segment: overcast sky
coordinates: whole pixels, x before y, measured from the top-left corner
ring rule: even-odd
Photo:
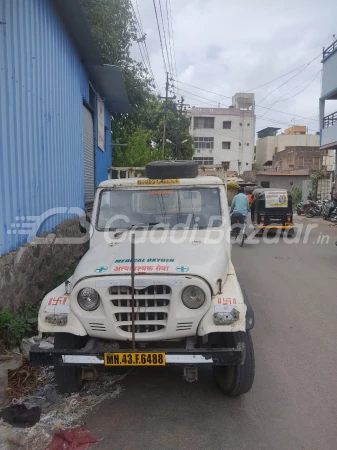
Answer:
[[[320,95],[322,46],[327,47],[333,42],[333,34],[337,34],[337,0],[325,0],[321,2],[310,0],[295,1],[291,0],[272,1],[268,0],[168,0],[155,0],[159,22],[162,31],[160,8],[161,3],[168,49],[170,54],[167,24],[166,3],[171,6],[176,68],[173,62],[174,79],[225,96],[231,97],[237,92],[255,92],[257,122],[256,131],[269,126],[284,128],[295,123],[308,126],[310,134],[318,130],[318,100]],[[153,0],[132,0],[136,13],[138,6],[143,29],[147,36],[146,41],[152,69],[163,96],[165,83],[165,72]],[[175,85],[188,92],[179,91],[191,106],[217,106],[218,101],[223,107],[231,105],[231,99],[210,93],[175,82]],[[256,88],[291,71],[293,72],[260,88]],[[327,112],[337,111],[337,105],[328,105]],[[135,50],[135,58],[140,59],[139,49]],[[165,41],[162,33],[164,53],[166,55]],[[313,119],[308,120],[298,116]]]

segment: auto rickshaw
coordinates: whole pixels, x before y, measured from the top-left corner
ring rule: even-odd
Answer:
[[[286,231],[289,236],[294,234],[292,202],[292,196],[290,192],[284,189],[270,188],[258,188],[253,191],[253,202],[251,208],[251,215],[252,221],[257,229],[262,231],[265,229],[275,230],[280,229]]]

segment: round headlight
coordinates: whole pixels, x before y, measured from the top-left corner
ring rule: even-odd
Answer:
[[[100,297],[99,295],[94,289],[90,288],[83,288],[78,294],[78,302],[81,307],[82,308],[87,311],[92,311],[97,309],[100,303]]]
[[[182,300],[184,304],[187,308],[194,309],[200,308],[204,303],[205,301],[205,295],[204,291],[200,288],[196,286],[187,286],[183,291],[182,296]]]

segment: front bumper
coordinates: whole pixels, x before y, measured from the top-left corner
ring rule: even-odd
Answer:
[[[135,350],[135,352],[164,352],[166,356],[166,365],[205,365],[205,364],[222,366],[227,365],[233,366],[243,364],[245,359],[245,348],[242,342],[235,348],[197,348],[189,349],[175,348],[163,349],[159,348],[153,349],[143,348]],[[104,366],[104,353],[119,353],[132,352],[131,350],[121,349],[117,349],[113,346],[105,345],[104,350],[94,349],[69,350],[65,349],[41,349],[33,346],[30,351],[30,364],[37,366]]]
[[[294,229],[294,225],[290,224],[285,224],[287,225],[257,225],[257,229],[278,229],[287,230]]]

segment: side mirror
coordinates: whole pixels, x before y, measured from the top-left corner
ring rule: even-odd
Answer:
[[[79,227],[80,231],[84,234],[86,234],[89,229],[89,228],[91,221],[90,217],[91,216],[87,215],[85,217],[85,221],[83,217],[80,218],[79,223]]]

